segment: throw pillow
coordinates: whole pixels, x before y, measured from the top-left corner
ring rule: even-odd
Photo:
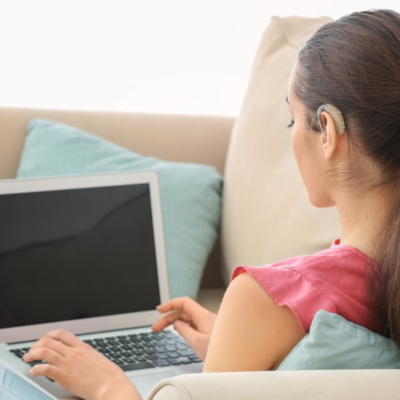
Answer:
[[[17,175],[18,179],[135,170],[154,170],[159,175],[168,267],[171,297],[187,296],[196,298],[202,274],[207,258],[217,236],[220,221],[221,205],[222,177],[213,167],[203,165],[163,161],[155,158],[142,156],[96,136],[67,125],[40,119],[34,119],[29,122],[28,132]]]
[[[320,310],[316,313],[308,334],[304,337],[279,366],[277,370],[323,370],[346,369],[400,369],[400,350],[392,340],[353,323],[349,322],[339,315]]]

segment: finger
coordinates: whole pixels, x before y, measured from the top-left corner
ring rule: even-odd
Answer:
[[[37,360],[42,360],[46,362],[47,363],[57,366],[59,366],[64,358],[58,353],[50,349],[46,348],[36,348],[34,349],[33,349],[23,357],[24,361],[28,363]]]
[[[84,343],[73,334],[64,329],[57,329],[59,330],[54,330],[49,332],[41,338],[49,338],[60,341],[66,345],[70,347],[75,347],[83,344]]]
[[[198,332],[198,331],[194,329],[188,324],[184,322],[180,321],[176,321],[174,325],[175,330],[187,341],[191,348],[197,348],[196,343],[197,345],[199,341],[200,340],[198,339],[205,335]]]
[[[153,331],[157,331],[156,332],[160,331],[164,329],[176,320],[180,318],[181,313],[179,312],[175,312],[173,313],[168,315],[164,317],[159,318],[156,322],[152,327]],[[172,315],[171,316],[171,317],[168,316]]]
[[[62,343],[53,339],[47,338],[43,338],[36,342],[32,346],[29,352],[28,353],[33,349],[44,347],[51,349],[56,352],[65,357],[67,354],[67,350],[66,346]]]
[[[154,331],[160,331],[162,330],[173,323],[177,320],[182,320],[188,322],[190,322],[192,318],[190,314],[184,312],[176,311],[164,316],[160,317],[157,321],[152,327]]]
[[[157,321],[165,321],[169,324],[173,323],[175,320],[179,319],[189,322],[192,320],[192,316],[189,313],[180,311],[176,311],[161,317],[157,319],[159,320]]]
[[[33,367],[28,373],[32,376],[45,376],[55,381],[61,385],[62,378],[62,374],[60,369],[53,365],[47,364],[38,364]]]
[[[190,314],[195,317],[200,318],[205,314],[210,312],[201,306],[196,302],[188,297],[181,297],[183,298],[178,298],[170,300],[167,302],[157,307],[157,310],[162,313],[164,313],[175,310],[182,310]]]

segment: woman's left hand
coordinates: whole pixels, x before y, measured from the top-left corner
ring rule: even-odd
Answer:
[[[24,361],[28,363],[38,360],[43,360],[47,363],[35,365],[29,373],[33,376],[45,376],[55,381],[62,387],[76,396],[86,400],[119,399],[129,399],[136,400],[142,398],[135,387],[120,368],[115,364],[71,333],[65,330],[61,329],[49,332],[33,345],[29,351],[24,357]]]

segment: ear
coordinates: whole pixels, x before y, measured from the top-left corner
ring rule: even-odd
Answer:
[[[338,141],[338,137],[336,127],[334,121],[332,117],[328,112],[325,111],[321,113],[320,120],[322,124],[324,131],[321,136],[321,141],[322,147],[324,154],[326,160],[330,160],[334,154],[336,150]],[[324,138],[325,135],[326,141]]]

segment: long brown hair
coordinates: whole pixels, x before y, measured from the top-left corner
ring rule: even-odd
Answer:
[[[332,104],[342,111],[346,124],[346,133],[351,144],[353,163],[346,173],[337,170],[337,176],[346,176],[347,181],[355,182],[358,188],[373,190],[385,186],[393,187],[396,197],[386,222],[377,238],[377,247],[373,251],[374,257],[379,263],[369,262],[367,266],[367,287],[370,300],[381,328],[381,332],[391,337],[400,348],[400,14],[389,10],[374,10],[354,13],[323,26],[314,34],[300,51],[298,57],[299,66],[295,86],[295,93],[307,110],[307,122],[312,130],[320,131],[317,116],[317,109],[324,104]],[[372,163],[380,172],[379,180],[372,181],[364,166]]]

